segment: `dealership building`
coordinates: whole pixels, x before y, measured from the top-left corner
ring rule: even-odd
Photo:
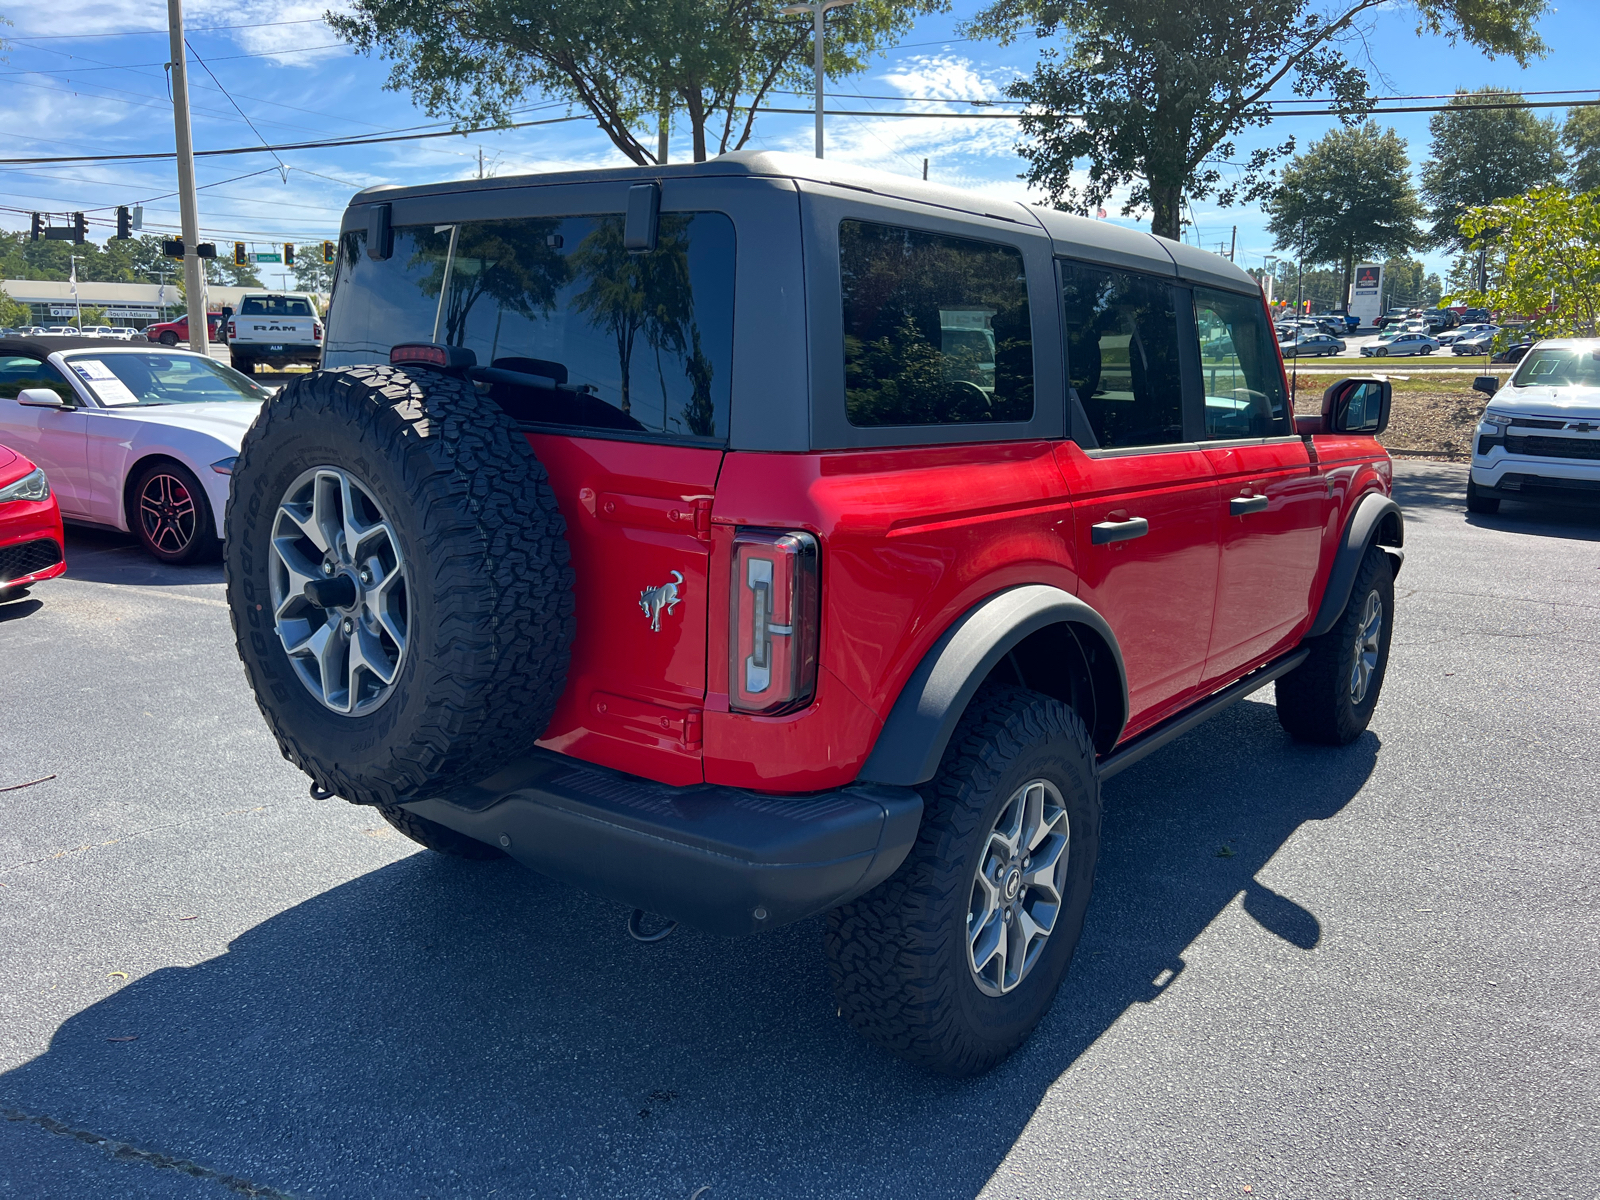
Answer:
[[[42,326],[76,324],[79,307],[106,309],[104,324],[140,328],[152,323],[175,318],[185,311],[184,301],[177,287],[171,284],[116,283],[80,281],[75,285],[65,281],[7,279],[0,282],[0,289],[13,300],[29,305],[32,311],[32,323]],[[244,288],[212,285],[207,288],[208,308],[214,312],[226,307],[237,309],[242,295],[273,290],[265,288]],[[325,305],[325,298],[319,296],[319,306]]]

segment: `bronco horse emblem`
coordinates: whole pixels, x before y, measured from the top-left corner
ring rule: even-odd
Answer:
[[[671,573],[675,581],[644,589],[640,595],[639,606],[650,621],[651,631],[659,632],[662,612],[669,613],[683,600],[679,589],[685,582],[682,574],[674,569]]]

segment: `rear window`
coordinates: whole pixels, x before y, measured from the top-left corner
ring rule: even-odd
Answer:
[[[726,439],[728,426],[733,328],[734,228],[723,213],[661,213],[656,250],[638,255],[623,248],[623,215],[529,218],[395,229],[393,255],[379,262],[366,257],[364,230],[345,234],[327,333],[326,366],[387,361],[390,347],[401,342],[435,342],[471,349],[478,365],[474,381],[514,417],[527,422],[689,439]]]
[[[315,313],[309,301],[299,297],[277,296],[247,296],[242,301],[239,311],[240,316],[293,317],[313,317]]]
[[[1034,409],[1031,327],[1023,259],[1015,247],[848,219],[839,225],[847,419],[857,427],[969,424],[1029,421]]]

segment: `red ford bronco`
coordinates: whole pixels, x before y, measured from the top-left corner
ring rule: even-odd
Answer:
[[[266,403],[236,462],[225,530],[228,592],[240,655],[270,729],[319,795],[370,805],[422,846],[469,857],[502,855],[615,900],[645,913],[736,936],[826,913],[826,947],[841,1012],[872,1042],[950,1075],[982,1072],[1019,1046],[1049,1007],[1078,941],[1096,869],[1103,780],[1271,681],[1284,729],[1309,742],[1347,744],[1367,726],[1385,675],[1403,530],[1382,448],[1391,390],[1383,379],[1347,379],[1327,389],[1319,418],[1294,418],[1271,323],[1255,280],[1223,259],[1142,232],[809,159],[743,151],[703,163],[367,190],[347,210],[322,367]]]

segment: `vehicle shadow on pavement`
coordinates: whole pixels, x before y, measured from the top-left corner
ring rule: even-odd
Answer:
[[[0,601],[0,622],[16,620],[26,617],[39,610],[43,607],[43,602],[39,598],[29,595],[15,596],[8,600]]]
[[[67,577],[91,582],[156,587],[183,585],[218,584],[223,583],[223,568],[220,562],[175,566],[160,563],[146,553],[133,535],[109,530],[68,525],[66,532]]]
[[[0,1105],[298,1195],[540,1195],[685,1197],[709,1184],[705,1200],[772,1196],[971,1197],[986,1184],[1053,1085],[1074,1086],[1069,1069],[1120,1018],[1144,1005],[1181,1004],[1186,948],[1237,899],[1275,949],[1265,956],[1293,978],[1325,935],[1314,913],[1256,881],[1256,874],[1305,823],[1333,818],[1358,792],[1374,767],[1379,741],[1371,732],[1341,751],[1295,745],[1279,730],[1272,705],[1248,700],[1109,783],[1100,875],[1079,954],[1051,1014],[1014,1059],[977,1081],[932,1078],[864,1044],[835,1016],[815,919],[765,936],[730,941],[686,930],[653,947],[627,939],[622,908],[541,879],[507,862],[471,863],[420,852],[294,906],[234,939],[228,953],[188,968],[159,969],[63,1023],[45,1054],[0,1077]],[[1229,968],[1209,959],[1202,969],[1214,984]]]

